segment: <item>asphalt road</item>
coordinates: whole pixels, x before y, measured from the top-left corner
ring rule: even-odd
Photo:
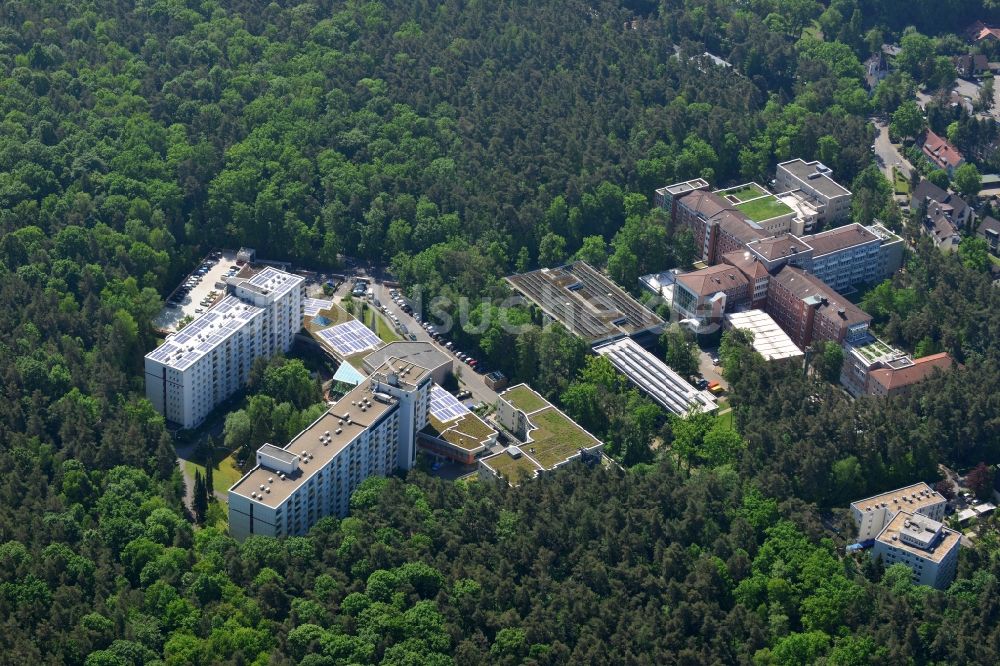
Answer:
[[[462,388],[471,391],[473,400],[491,404],[495,403],[497,399],[497,393],[486,386],[483,375],[478,374],[470,367],[460,361],[444,347],[438,344],[423,327],[410,316],[398,308],[390,294],[390,289],[380,282],[373,285],[374,295],[387,309],[389,314],[395,314],[411,333],[415,335],[418,341],[430,343],[446,354],[452,356],[454,371]]]
[[[906,177],[910,177],[913,167],[890,141],[887,125],[875,120],[874,123],[878,131],[874,144],[875,152],[879,165],[887,179],[892,183],[892,168],[895,164]]]

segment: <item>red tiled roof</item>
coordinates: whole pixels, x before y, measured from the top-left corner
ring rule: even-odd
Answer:
[[[738,210],[727,201],[721,197],[711,192],[704,190],[695,190],[685,194],[677,199],[678,203],[688,209],[697,213],[702,213],[706,218],[710,219],[723,212],[728,211],[735,213]]]
[[[817,277],[797,267],[786,265],[770,280],[772,285],[777,284],[802,300],[812,299],[817,313],[821,313],[830,319],[843,322],[846,326],[850,326],[871,321],[871,316],[852,303]]]
[[[723,291],[727,291],[738,288],[746,289],[749,283],[747,279],[741,271],[732,266],[725,264],[719,264],[678,276],[677,281],[684,285],[687,289],[700,296],[708,296]]]
[[[752,253],[747,250],[737,250],[723,255],[722,259],[724,263],[731,265],[737,268],[746,276],[752,280],[767,277],[769,274],[764,264],[755,257]]]
[[[847,225],[809,236],[804,236],[803,240],[809,244],[814,250],[814,257],[819,257],[837,251],[878,240],[878,237],[862,225],[857,223],[852,223]]]
[[[912,365],[897,369],[887,368],[882,368],[875,370],[870,373],[871,378],[887,390],[899,389],[914,384],[930,377],[937,368],[944,372],[952,367],[952,359],[947,353],[943,352],[916,359]]]
[[[805,238],[799,238],[791,234],[784,233],[770,238],[763,238],[752,243],[751,248],[760,256],[769,261],[786,257],[805,251],[813,249]]]
[[[950,167],[955,168],[964,163],[964,158],[961,154],[950,142],[927,129],[922,148],[926,156],[939,167],[944,168]]]
[[[991,37],[1000,40],[1000,28],[988,26],[980,20],[977,20],[966,29],[966,36],[972,41],[976,42]]]

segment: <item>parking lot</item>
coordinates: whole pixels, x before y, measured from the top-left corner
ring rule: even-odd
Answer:
[[[717,355],[719,349],[715,348],[699,350],[699,370],[701,374],[709,383],[718,381],[727,392],[729,388],[728,382],[722,377],[722,367],[714,364],[712,359],[713,355]]]
[[[156,328],[170,333],[178,330],[178,324],[187,317],[196,318],[224,296],[226,292],[224,284],[221,288],[215,285],[223,283],[230,270],[235,264],[236,252],[223,252],[219,258],[204,259],[181,283],[167,298],[167,303],[153,322]],[[198,274],[203,268],[207,268],[203,275]]]

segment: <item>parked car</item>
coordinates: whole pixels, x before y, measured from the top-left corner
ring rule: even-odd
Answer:
[[[467,390],[462,390],[457,393],[455,397],[459,400],[463,400],[471,397],[471,391]]]
[[[205,311],[201,308],[197,308],[195,311],[196,314],[200,314],[204,312]]]

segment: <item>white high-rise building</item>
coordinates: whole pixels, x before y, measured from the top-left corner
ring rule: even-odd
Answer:
[[[265,310],[263,349],[263,354],[273,354],[290,350],[295,334],[301,329],[304,314],[303,303],[304,294],[303,290],[304,278],[270,267],[265,268],[249,277],[236,282],[233,291],[234,295],[242,300]]]
[[[911,568],[913,583],[943,589],[948,587],[953,580],[956,572],[961,539],[961,533],[943,526],[940,522],[925,515],[899,511],[885,527],[875,540],[872,557],[881,557],[886,567],[901,563]]]
[[[190,429],[200,424],[213,409],[245,385],[251,366],[256,358],[289,350],[302,322],[302,286],[305,279],[269,267],[234,284],[235,295],[228,296],[178,332],[167,337],[164,343],[145,356],[146,395],[157,411],[169,421]]]
[[[901,510],[913,514],[921,514],[938,521],[943,520],[947,503],[946,499],[939,493],[930,488],[926,483],[921,482],[916,484],[857,501],[851,504],[852,515],[858,530],[858,541],[862,542],[875,539]]]
[[[330,515],[343,516],[348,512],[351,493],[369,476],[388,476],[396,469],[409,470],[415,463],[416,433],[426,425],[432,381],[431,371],[396,358],[391,358],[282,449],[267,443],[258,450],[255,467],[229,489],[229,529],[234,538],[243,539],[252,534],[280,537],[305,534],[320,518]]]

